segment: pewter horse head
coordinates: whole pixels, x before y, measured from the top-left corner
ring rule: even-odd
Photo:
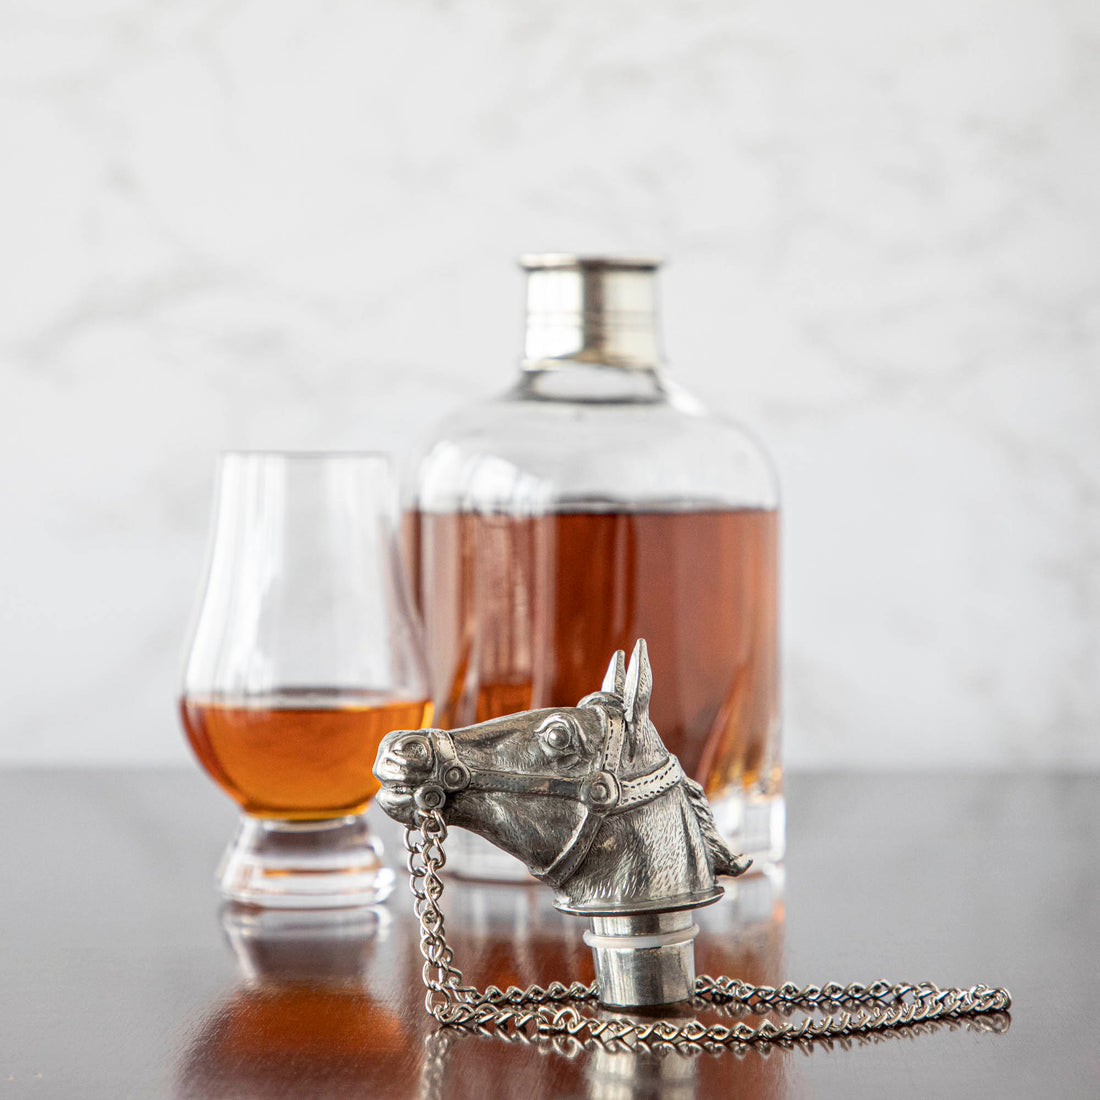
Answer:
[[[652,676],[644,640],[638,641],[627,669],[623,650],[614,655],[600,691],[585,697],[576,707],[527,711],[450,731],[435,729],[393,731],[382,740],[373,772],[383,785],[376,799],[389,816],[411,825],[418,809],[439,811],[446,823],[473,831],[524,862],[532,874],[555,889],[559,909],[583,914],[608,914],[700,906],[720,896],[716,875],[741,875],[752,861],[732,854],[719,835],[702,787],[686,776],[649,719]]]

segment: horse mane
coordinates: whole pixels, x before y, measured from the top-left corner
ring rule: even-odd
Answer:
[[[743,874],[753,862],[749,857],[732,853],[718,831],[709,802],[701,785],[685,775],[681,783],[687,798],[688,804],[695,813],[705,845],[713,859],[714,874],[718,875],[735,876]]]
[[[592,693],[580,700],[578,706],[603,708],[626,718],[628,730],[627,757],[636,760],[656,752],[664,755],[668,751],[648,716],[649,695],[652,689],[652,678],[644,641],[638,640],[629,670],[624,670],[624,656],[622,650],[616,653],[601,690]],[[710,856],[715,875],[737,876],[743,874],[753,862],[750,857],[733,854],[719,833],[709,803],[701,785],[684,775],[681,782],[687,801],[697,819],[704,844]]]

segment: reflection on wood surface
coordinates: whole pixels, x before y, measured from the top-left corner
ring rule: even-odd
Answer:
[[[226,996],[215,1003],[200,1022],[181,1068],[177,1095],[190,1098],[258,1097],[304,1095],[388,1095],[387,1081],[395,1072],[408,1074],[408,1048],[416,1042],[406,1019],[371,996],[366,980],[371,961],[388,940],[389,914],[372,910],[321,912],[276,912],[229,906],[222,912],[223,929],[236,955],[243,980]]]
[[[550,1095],[619,1100],[656,1097],[683,1100],[729,1094],[759,1100],[776,1100],[787,1095],[785,1059],[765,1049],[715,1053],[581,1043],[570,1040],[534,1043],[518,1039],[441,1030],[426,1038],[419,1096],[426,1100],[483,1100],[488,1096]],[[588,922],[555,912],[550,892],[538,888],[476,887],[449,881],[444,903],[448,938],[467,983],[479,986],[545,984],[554,979],[592,981],[591,954],[580,938]],[[784,975],[784,929],[783,880],[780,872],[770,877],[759,875],[727,884],[727,896],[720,905],[694,913],[702,930],[695,943],[698,972],[734,974],[756,984],[780,984]],[[697,1011],[707,1021],[728,1018],[728,1012],[709,1006]],[[660,1011],[665,1016],[695,1015],[696,1008]],[[585,1008],[605,1015],[622,1016],[605,1009]]]
[[[798,1094],[806,1052],[818,1056],[879,1042],[920,1039],[933,1031],[970,1028],[1005,1031],[1009,1018],[993,1016],[802,1045],[798,1054],[791,1045],[689,1050],[565,1040],[533,1042],[438,1028],[425,1011],[417,926],[400,891],[385,909],[285,914],[230,906],[221,919],[240,974],[235,983],[218,997],[190,1030],[176,1074],[176,1096],[190,1100],[237,1098],[277,1100],[309,1096],[486,1100],[496,1097],[585,1097],[594,1100],[698,1100],[722,1094],[757,1100],[777,1100]],[[588,922],[555,911],[551,893],[540,887],[495,886],[449,880],[444,901],[447,935],[467,983],[481,987],[593,979],[591,953],[581,939]],[[780,874],[750,876],[728,884],[725,899],[697,912],[696,964],[699,974],[730,974],[753,984],[778,986],[786,979],[784,882]],[[701,1005],[658,1011],[670,1017],[697,1017],[705,1022],[759,1021],[741,1006]],[[581,1010],[614,1017],[623,1015],[588,1005]]]

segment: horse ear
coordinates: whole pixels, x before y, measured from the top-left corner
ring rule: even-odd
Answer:
[[[601,691],[622,697],[625,686],[626,673],[625,668],[625,654],[623,650],[617,650],[611,660],[601,686]]]
[[[648,710],[652,689],[652,674],[645,640],[638,638],[625,677],[625,683],[623,693],[625,715],[628,723],[635,727],[642,725],[644,720],[648,718]]]

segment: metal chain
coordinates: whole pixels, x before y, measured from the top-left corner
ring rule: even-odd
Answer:
[[[749,1013],[857,1005],[862,1007],[817,1019],[808,1015],[797,1021],[705,1025],[699,1021],[604,1019],[580,1012],[573,1005],[597,1000],[597,984],[551,982],[548,986],[531,985],[526,988],[490,986],[483,990],[465,984],[445,935],[443,914],[438,904],[445,886],[439,874],[447,862],[444,847],[448,829],[438,810],[417,813],[415,825],[405,828],[407,862],[416,915],[419,921],[426,1009],[441,1025],[493,1030],[505,1037],[550,1039],[567,1036],[579,1040],[683,1046],[717,1045],[730,1046],[856,1036],[878,1030],[924,1024],[931,1021],[1008,1011],[1011,1001],[1007,990],[979,985],[964,989],[941,989],[931,983],[861,983],[797,986],[790,982],[776,987],[750,985],[736,978],[701,976],[696,978],[695,999],[716,1006],[738,1006]]]

